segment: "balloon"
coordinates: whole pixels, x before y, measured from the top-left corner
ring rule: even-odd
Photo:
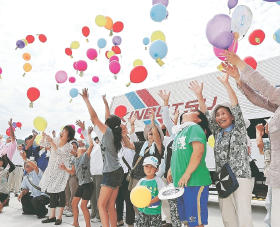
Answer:
[[[30,63],[25,63],[23,66],[23,68],[25,72],[23,75],[24,77],[26,73],[26,72],[30,72],[32,69],[32,67]]]
[[[279,5],[280,5],[280,1],[277,0],[276,4],[277,3]]]
[[[35,141],[36,145],[40,145],[40,143],[42,139],[42,134],[41,133],[37,135],[35,139]]]
[[[93,82],[95,83],[99,82],[99,77],[97,76],[93,76],[92,79]]]
[[[130,73],[130,81],[134,83],[139,83],[143,82],[146,78],[148,74],[147,69],[143,66],[136,66]]]
[[[71,124],[70,126],[74,129],[72,130],[75,130],[75,125]]]
[[[66,55],[71,56],[69,57],[73,58],[72,53],[72,52],[71,48],[66,48],[65,51]]]
[[[142,66],[143,65],[143,61],[140,59],[136,59],[133,63],[134,68],[135,67],[138,66]]]
[[[116,46],[121,44],[122,40],[120,36],[114,36],[112,40],[113,44]]]
[[[0,66],[0,76],[2,73],[2,68]]]
[[[112,61],[111,63],[110,61],[109,67],[110,71],[114,74],[120,73],[119,72],[121,68],[120,63],[117,61]]]
[[[221,49],[214,47],[213,48],[215,54],[220,60],[225,61],[226,59],[225,54],[225,50],[223,49]],[[237,39],[236,41],[234,40],[231,45],[228,49],[230,51],[236,53],[238,48],[238,43]]]
[[[160,40],[156,40],[158,41],[153,42],[150,47],[149,52],[152,58],[156,60],[159,65],[162,66],[164,63],[163,64],[162,60],[167,54],[168,49],[166,43]]]
[[[96,50],[92,48],[91,48],[87,50],[87,57],[91,60],[93,60],[97,58],[98,54]]]
[[[255,59],[253,57],[249,56],[245,58],[244,61],[250,66],[254,69],[258,68],[257,67],[257,63]]]
[[[81,133],[80,137],[81,139],[85,139],[83,135]]]
[[[210,137],[209,135],[208,142],[209,146],[212,148],[214,148],[215,144],[215,140],[213,135],[211,135]]]
[[[10,128],[6,129],[6,134],[9,138],[10,134]],[[14,127],[12,130],[15,131]]]
[[[156,4],[151,8],[150,15],[151,19],[156,22],[160,22],[165,19],[166,19],[167,14],[166,7],[162,4]]]
[[[236,7],[232,15],[231,24],[231,29],[233,32],[237,32],[239,33],[239,37],[243,38],[246,34],[250,27],[252,22],[252,18],[253,16],[251,11],[250,8],[244,5],[240,5]]]
[[[278,2],[280,0],[265,0],[263,1],[270,2]]]
[[[107,55],[108,60],[109,59],[116,54],[115,53],[114,51],[108,51],[106,57]]]
[[[15,122],[12,123],[13,128],[16,128],[17,127],[17,123]]]
[[[119,21],[118,21],[114,23],[113,26],[113,31],[117,33],[122,31],[124,27],[123,23]]]
[[[33,35],[27,35],[25,39],[26,39],[29,44],[33,43],[35,39]]]
[[[100,38],[97,43],[98,47],[101,49],[105,47],[107,43],[107,42],[104,38]]]
[[[143,186],[137,186],[133,188],[130,194],[130,199],[133,205],[138,208],[143,208],[147,207],[150,203],[152,198],[151,192],[147,187]]]
[[[22,127],[22,123],[21,122],[17,122],[16,125],[19,129],[20,128]]]
[[[26,39],[22,39],[22,40],[25,44],[26,47],[28,45],[28,41]]]
[[[77,131],[80,135],[82,133],[82,129],[80,128],[79,127]]]
[[[44,131],[47,127],[47,121],[42,117],[39,116],[37,117],[33,120],[33,124],[35,128],[39,131]]]
[[[19,48],[21,49],[25,47],[25,42],[22,40],[18,40],[16,43],[16,47],[17,45],[16,49]]]
[[[150,41],[151,40],[147,37],[146,36],[143,40],[143,44],[146,45],[148,45]]]
[[[106,23],[104,27],[109,30],[112,30],[113,25],[113,21],[110,17],[106,16],[105,19],[106,19]]]
[[[55,78],[57,82],[58,83],[62,83],[66,82],[67,78],[68,77],[66,72],[61,70],[62,71],[58,71],[55,75]]]
[[[235,7],[238,3],[238,0],[228,0],[228,8],[231,9]]]
[[[73,98],[77,97],[79,93],[78,90],[79,89],[73,88],[72,88],[69,93],[72,98]]]
[[[262,43],[263,42],[265,38],[265,33],[260,29],[256,29],[258,30],[254,30],[249,36],[249,40],[250,44],[254,45],[258,45]]]
[[[153,42],[157,40],[160,40],[165,41],[165,36],[163,32],[161,31],[156,31],[152,33],[151,38],[151,42]]]
[[[76,82],[76,78],[74,77],[69,77],[69,82],[71,83],[75,83]]]
[[[274,40],[278,43],[280,43],[280,29],[278,29],[274,34],[273,36]],[[0,72],[0,74],[1,74],[1,73]]]
[[[227,15],[223,14],[220,14],[216,15],[208,22],[206,30],[206,35],[209,42],[214,46],[220,49],[227,49],[231,45],[234,38],[232,33],[231,30],[231,18]]]
[[[109,62],[115,61],[119,61],[119,58],[115,55],[111,57],[110,56]]]
[[[37,100],[40,96],[40,92],[39,89],[35,88],[36,87],[32,87],[28,89],[27,92],[27,96],[28,98],[31,102],[29,106],[32,108],[33,106],[33,102]]]
[[[24,53],[23,56],[22,56],[25,61],[29,61],[31,59],[31,55],[28,53]]]
[[[39,36],[39,40],[44,43],[47,41],[47,37],[43,34],[40,34]]]
[[[101,15],[97,15],[95,19],[95,23],[100,27],[102,27],[106,25],[106,21],[107,22],[105,17]]]
[[[117,106],[114,112],[114,114],[120,117],[120,118],[124,117],[127,113],[127,109],[124,105],[121,105]]]
[[[115,54],[121,54],[121,49],[117,46],[113,46],[112,48],[112,52],[113,50]]]
[[[78,41],[74,41],[70,44],[70,48],[73,49],[78,49],[80,47],[80,43]]]
[[[167,0],[153,0],[152,3],[153,5],[157,4],[161,4],[165,6],[166,8],[168,5],[169,1]]]
[[[77,68],[79,72],[80,70],[80,76],[83,76],[83,72],[86,71],[88,66],[87,67],[87,62],[83,60],[79,60],[77,63]]]
[[[90,33],[90,31],[89,27],[85,26],[82,28],[82,32],[83,36],[88,37]],[[88,42],[88,39],[87,40]]]
[[[73,68],[78,71],[78,67],[77,62],[74,62],[73,64]]]

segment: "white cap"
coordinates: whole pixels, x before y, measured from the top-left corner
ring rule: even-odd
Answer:
[[[147,165],[151,165],[155,167],[156,169],[158,166],[158,159],[157,158],[153,156],[148,156],[150,157],[147,157],[144,159],[143,166]]]

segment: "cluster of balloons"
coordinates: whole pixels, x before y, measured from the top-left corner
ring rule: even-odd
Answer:
[[[122,31],[124,27],[124,24],[120,21],[116,21],[118,22],[113,23],[113,21],[110,17],[101,15],[97,15],[95,19],[95,23],[100,27],[104,27],[106,29],[110,31],[110,36],[114,35],[113,34],[113,32],[117,33]]]
[[[26,39],[21,39],[16,42],[16,49],[22,49],[29,44],[31,44],[35,41],[35,37],[32,35],[28,35],[24,38]],[[48,40],[47,39],[46,35],[43,34],[39,34],[38,37],[39,41],[43,43],[44,43]]]
[[[13,130],[14,132],[16,128],[20,128],[21,130],[22,124],[21,122],[13,122],[12,124]],[[9,136],[10,136],[10,128],[7,128],[6,131],[6,135]]]
[[[28,62],[26,62],[23,66],[24,71],[25,71],[23,75],[23,78],[26,74],[26,73],[31,71],[32,69],[32,65]],[[29,61],[31,59],[31,55],[30,54],[26,52],[26,53],[23,54],[22,57],[25,61]]]
[[[30,101],[29,107],[32,108],[33,106],[33,102],[37,100],[40,96],[40,92],[38,88],[34,87],[30,87],[27,91],[27,96]]]
[[[161,60],[167,55],[168,49],[167,45],[165,41],[165,36],[163,32],[159,31],[156,31],[152,33],[151,38],[151,42],[152,42],[149,48],[149,52],[151,57],[156,60],[157,63],[161,66],[165,63]]]
[[[136,59],[133,63],[133,64],[134,67],[130,73],[130,81],[133,83],[140,83],[144,81],[147,77],[148,73],[147,69],[143,66],[143,61],[140,59]],[[128,86],[131,84],[129,83],[126,85]]]
[[[168,5],[169,1],[167,0],[153,0],[152,3],[153,5],[150,11],[150,16],[152,20],[156,22],[160,22],[167,18],[168,16],[168,12],[166,8]]]

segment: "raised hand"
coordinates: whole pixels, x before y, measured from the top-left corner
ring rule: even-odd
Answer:
[[[171,91],[167,92],[164,90],[160,90],[158,94],[164,102],[164,105],[168,105],[170,96],[170,92]]]
[[[262,137],[264,134],[264,128],[263,124],[257,124],[256,127],[256,132],[258,132]]]
[[[82,90],[82,94],[81,92],[80,94],[84,100],[88,100],[89,97],[88,90],[89,89],[85,88]]]
[[[12,127],[12,117],[8,122],[9,127]]]
[[[103,102],[107,102],[106,95],[105,93],[104,95],[102,95]]]
[[[54,142],[53,141],[53,139],[48,135],[46,135],[46,141],[50,143]]]
[[[85,121],[82,122],[81,120],[77,120],[76,122],[76,126],[77,125],[83,130],[85,130]]]
[[[225,56],[228,62],[233,65],[237,65],[241,60],[238,55],[237,55],[233,52],[225,50]]]
[[[189,88],[194,92],[196,96],[198,96],[202,95],[203,89],[203,81],[200,85],[195,79],[193,82],[192,80],[189,84]]]
[[[227,73],[226,75],[218,76],[217,78],[224,86],[229,85],[229,80],[228,82],[229,76]]]
[[[54,129],[52,132],[53,138],[57,137],[56,136],[56,131]]]
[[[238,69],[235,65],[233,66],[226,62],[224,63],[222,63],[222,67],[223,65],[224,70],[221,71],[227,74],[233,78],[237,81],[241,80],[240,79],[240,75]]]
[[[136,119],[136,117],[134,113],[131,117],[130,119],[129,117],[129,121],[130,125],[133,125],[135,123]]]
[[[93,129],[92,125],[91,127],[90,125],[88,128],[88,134],[90,135],[92,133]]]
[[[155,119],[155,114],[154,110],[150,110],[150,114],[149,117],[151,121],[152,125],[154,123]]]

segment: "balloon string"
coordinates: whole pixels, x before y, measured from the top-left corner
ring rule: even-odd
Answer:
[[[56,90],[59,90],[59,86],[60,85],[56,84]]]
[[[157,60],[156,58],[156,62],[161,66],[163,66],[165,63],[161,60],[163,59],[158,58]]]
[[[24,77],[26,74],[25,72],[22,76]]]
[[[72,97],[69,102],[70,104],[72,101]]]
[[[33,108],[33,103],[32,101],[29,105],[30,108]]]
[[[89,42],[88,38],[87,37],[86,42]]]

